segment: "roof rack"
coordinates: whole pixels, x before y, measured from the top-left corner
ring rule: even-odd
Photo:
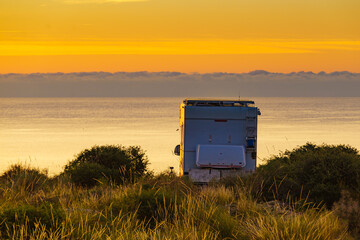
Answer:
[[[254,104],[254,101],[248,100],[220,100],[215,99],[211,100],[207,99],[185,99],[183,102],[185,106],[205,106],[209,107],[213,106],[218,107],[218,106],[227,107],[247,107]]]

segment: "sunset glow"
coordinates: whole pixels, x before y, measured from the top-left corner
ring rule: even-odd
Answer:
[[[171,0],[42,0],[27,1],[23,0],[14,0],[0,3],[0,73],[7,73],[99,71],[172,71],[195,72],[244,72],[256,69],[262,69],[279,72],[300,71],[346,71],[360,72],[360,2],[356,0],[307,1],[290,1],[280,0],[270,1],[258,0],[254,1],[216,0],[179,1]]]

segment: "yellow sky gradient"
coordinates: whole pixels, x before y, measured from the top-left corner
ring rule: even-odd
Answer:
[[[0,73],[62,72],[93,71],[172,71],[195,72],[245,72],[257,69],[279,72],[300,71],[346,71],[360,72],[360,0],[271,0],[99,0],[16,0],[6,1],[0,0]]]

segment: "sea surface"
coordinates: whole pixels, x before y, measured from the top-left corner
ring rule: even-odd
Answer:
[[[172,165],[178,170],[178,157],[173,154],[173,149],[180,141],[180,134],[178,130],[179,114],[179,107],[183,98],[0,98],[0,173],[7,169],[13,163],[24,163],[36,167],[48,169],[51,176],[62,171],[65,164],[81,151],[94,145],[112,144],[133,145],[139,145],[146,151],[150,161],[150,168],[157,172],[166,170]],[[258,125],[258,164],[264,163],[270,156],[309,142],[320,144],[348,144],[360,150],[360,98],[252,98],[260,109],[262,114],[259,118]]]

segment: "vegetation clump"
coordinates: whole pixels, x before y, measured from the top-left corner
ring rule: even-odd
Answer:
[[[286,151],[278,156],[275,156],[268,160],[266,164],[260,166],[257,170],[256,175],[251,177],[258,182],[258,189],[262,184],[262,197],[267,200],[276,200],[286,201],[290,196],[294,199],[306,198],[309,201],[319,204],[324,203],[329,208],[340,199],[342,190],[346,190],[353,193],[359,191],[360,187],[360,159],[357,149],[349,146],[341,145],[336,146],[323,144],[319,146],[309,143],[305,145],[297,148],[291,151]]]
[[[1,226],[0,224],[1,236],[11,236],[13,231],[18,228],[24,227],[30,231],[33,231],[38,224],[42,225],[46,229],[52,229],[58,227],[65,218],[65,212],[60,206],[52,204],[48,202],[43,202],[39,204],[35,204],[31,205],[27,203],[20,203],[14,204],[7,204],[2,207],[0,212]]]
[[[31,193],[39,189],[46,184],[48,180],[47,171],[45,170],[40,170],[35,168],[31,168],[30,166],[18,164],[14,164],[0,176],[0,186],[2,191],[6,189],[16,192],[27,193]]]
[[[107,145],[103,146],[94,146],[90,149],[86,149],[79,153],[75,159],[66,165],[64,173],[69,175],[72,182],[78,185],[91,187],[97,184],[101,180],[113,182],[117,184],[121,184],[125,182],[132,182],[145,175],[148,170],[147,168],[148,164],[148,159],[143,150],[138,146],[125,147],[120,145]]]

